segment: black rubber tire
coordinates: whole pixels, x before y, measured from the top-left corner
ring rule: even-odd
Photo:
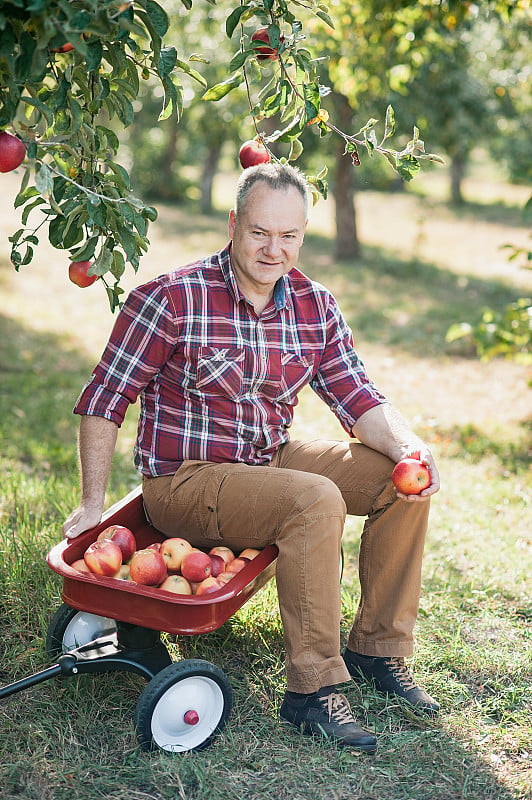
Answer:
[[[102,619],[102,625],[101,631],[94,631],[94,635],[87,637],[82,634],[80,638],[76,640],[76,646],[80,646],[87,643],[97,636],[110,632],[109,624],[103,616],[99,618],[95,615],[87,615],[86,612],[81,612],[65,604],[62,604],[52,618],[48,627],[46,638],[45,646],[47,654],[51,659],[55,659],[62,654],[72,648],[65,645],[65,635],[71,623],[75,623],[77,617],[81,621],[89,616],[95,620]]]
[[[224,672],[210,662],[197,659],[190,659],[171,664],[160,672],[149,682],[139,698],[134,713],[134,726],[140,746],[146,751],[161,750],[165,752],[178,753],[201,750],[208,746],[224,727],[231,713],[233,702],[233,694],[231,686]],[[184,709],[194,707],[195,703],[200,706],[199,721],[195,724],[184,725]]]

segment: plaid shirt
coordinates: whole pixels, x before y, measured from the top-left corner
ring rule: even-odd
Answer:
[[[272,301],[259,317],[240,292],[231,268],[230,245],[210,257],[161,276],[132,291],[122,308],[101,359],[74,408],[75,414],[100,416],[121,424],[129,404],[141,399],[140,416],[134,452],[135,464],[145,476],[172,475],[184,460],[267,464],[277,448],[287,441],[299,390],[309,383],[334,412],[348,433],[360,415],[386,400],[371,382],[353,347],[352,335],[331,294],[322,286],[310,280],[295,268],[277,281]]]

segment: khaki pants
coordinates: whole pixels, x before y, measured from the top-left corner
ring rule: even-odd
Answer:
[[[168,536],[184,536],[196,546],[209,548],[220,543],[238,551],[246,547],[261,548],[274,542],[279,549],[276,577],[286,652],[287,690],[307,693],[351,679],[340,655],[340,595],[339,572],[340,545],[346,513],[367,517],[362,534],[359,559],[360,603],[348,640],[349,649],[371,656],[410,656],[413,651],[413,630],[418,611],[422,558],[430,503],[410,503],[397,499],[391,480],[392,461],[360,443],[319,441],[289,442],[279,449],[269,466],[191,461],[184,462],[175,475],[143,479],[144,503],[153,524]]]

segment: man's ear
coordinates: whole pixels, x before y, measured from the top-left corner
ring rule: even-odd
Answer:
[[[230,214],[229,212],[228,227],[229,239],[233,239],[234,232],[236,223],[236,215],[234,209],[231,209]]]

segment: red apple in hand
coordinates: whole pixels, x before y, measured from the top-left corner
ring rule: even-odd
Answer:
[[[405,495],[418,494],[430,485],[431,481],[430,473],[427,467],[417,458],[407,457],[400,460],[396,465],[392,473],[392,480],[397,490]]]
[[[26,155],[26,147],[22,141],[17,137],[5,131],[0,131],[0,173],[7,173],[17,168],[22,162]]]
[[[130,572],[131,580],[142,585],[155,586],[159,586],[167,576],[167,571],[166,564],[160,553],[154,549],[142,549],[135,552],[130,563]]]
[[[89,269],[92,265],[90,261],[81,261],[79,262],[71,262],[69,266],[69,277],[71,281],[81,288],[85,288],[93,284],[99,277],[95,275],[88,276],[87,273]]]
[[[274,48],[271,45],[267,27],[263,27],[256,30],[253,34],[251,38],[252,43],[257,42],[262,42],[265,44],[255,47],[255,52],[258,60],[275,60],[278,56],[278,46]],[[284,37],[280,35],[280,42],[283,42]]]
[[[84,559],[90,571],[101,576],[114,576],[118,571],[122,563],[122,554],[119,545],[109,539],[102,540],[93,542],[86,550],[84,554]]]
[[[98,535],[97,540],[109,539],[115,542],[121,549],[123,562],[128,562],[136,550],[136,541],[134,535],[131,530],[124,526],[118,525],[114,525],[108,527]]]
[[[263,163],[267,163],[270,162],[270,154],[260,139],[255,139],[253,140],[249,140],[243,143],[239,151],[239,160],[243,169]]]
[[[200,582],[211,575],[212,566],[210,556],[202,551],[198,550],[194,550],[184,555],[181,565],[181,574],[191,582]]]
[[[160,552],[166,563],[167,569],[176,571],[180,569],[183,557],[192,550],[192,545],[185,539],[177,537],[173,537],[165,540],[161,545]]]

